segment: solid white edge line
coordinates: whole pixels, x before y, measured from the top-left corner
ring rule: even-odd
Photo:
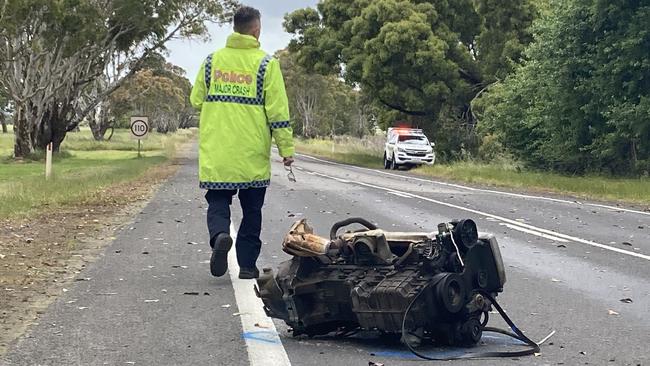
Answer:
[[[256,280],[244,280],[238,278],[239,270],[236,257],[236,251],[233,245],[228,254],[228,262],[229,274],[233,287],[243,331],[243,337],[245,341],[249,360],[251,366],[291,366],[290,361],[272,319],[265,315],[262,301],[256,295],[253,288]],[[236,232],[231,224],[231,237],[236,241]]]
[[[387,192],[390,194],[401,197],[407,198],[411,198],[410,196],[403,194],[399,192]]]
[[[304,157],[329,164],[348,167],[372,172],[404,179],[410,179],[418,181],[425,182],[472,191],[496,194],[523,198],[527,198],[576,205],[584,205],[608,209],[614,211],[621,211],[650,216],[650,212],[641,211],[602,204],[580,202],[547,197],[530,195],[515,193],[492,190],[476,188],[462,185],[438,181],[431,179],[425,179],[416,177],[397,174],[386,172],[379,170],[334,162],[303,154],[296,154],[296,156]]]
[[[650,256],[613,247],[592,241],[564,234],[523,223],[500,216],[461,206],[433,199],[428,197],[384,187],[362,182],[352,182],[350,183],[390,192],[397,192],[411,197],[453,208],[492,218],[517,226],[533,230],[568,240],[585,244],[607,250],[643,259],[650,261]],[[317,175],[332,179],[336,178],[320,173],[314,173]]]
[[[537,231],[531,230],[514,225],[506,223],[501,223],[499,224],[509,228],[512,229],[533,235],[559,242],[563,242],[565,243],[569,242],[568,240],[560,238],[550,235],[542,233]]]

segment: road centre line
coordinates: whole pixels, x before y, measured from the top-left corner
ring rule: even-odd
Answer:
[[[533,235],[559,242],[565,242],[563,243],[569,242],[568,240],[564,239],[554,236],[546,234],[536,231],[513,225],[506,223],[500,223],[500,225],[508,227],[508,228],[516,230]]]
[[[390,188],[380,186],[363,182],[354,181],[350,183],[388,192],[391,193],[399,193],[403,195],[456,209],[495,219],[509,224],[541,233],[547,234],[551,236],[564,239],[623,254],[650,261],[650,256],[614,247],[588,240],[556,232],[520,222],[500,216],[465,207],[437,200],[427,197]],[[312,172],[315,175],[335,180],[336,178],[322,173]]]
[[[238,278],[239,270],[236,257],[236,251],[234,247],[228,252],[228,262],[229,274],[233,287],[243,331],[243,337],[245,341],[251,366],[291,366],[290,361],[272,319],[265,315],[262,301],[255,294],[253,288],[256,280],[244,280]],[[231,236],[236,241],[236,232],[233,225],[230,226]]]
[[[539,196],[530,195],[492,190],[476,188],[462,185],[438,181],[430,179],[426,179],[392,173],[379,170],[334,162],[318,158],[309,155],[299,154],[295,155],[334,165],[342,166],[355,169],[368,171],[389,176],[436,184],[446,186],[472,191],[510,196],[515,197],[542,200],[553,202],[575,205],[584,205],[608,209],[614,211],[621,211],[649,216],[650,216],[650,212],[641,211],[602,204],[589,203]]]

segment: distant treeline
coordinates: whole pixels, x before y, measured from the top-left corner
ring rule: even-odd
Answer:
[[[411,0],[322,0],[317,7],[297,10],[285,17],[285,29],[294,35],[289,50],[291,62],[302,68],[305,78],[316,74],[329,75],[329,89],[347,87],[347,91],[356,95],[353,109],[327,107],[319,120],[324,122],[331,113],[347,111],[350,121],[340,119],[341,132],[359,134],[372,130],[375,124],[384,128],[399,121],[424,128],[436,143],[441,159],[515,159],[534,168],[577,174],[599,172],[623,175],[647,175],[650,170],[650,21],[650,5],[640,1],[570,0],[503,0],[461,0],[448,2]],[[308,136],[315,123],[313,119],[306,123],[304,114],[294,105],[297,129]],[[300,95],[306,92],[298,84],[287,84],[291,92]],[[319,110],[318,105],[306,105]]]

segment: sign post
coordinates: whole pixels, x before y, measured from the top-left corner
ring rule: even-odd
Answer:
[[[130,129],[133,138],[138,140],[138,157],[141,157],[141,140],[146,139],[149,129],[148,117],[144,116],[132,116],[131,119]]]
[[[46,147],[46,159],[45,174],[46,180],[49,180],[51,176],[52,172],[52,153],[53,145],[51,141]]]

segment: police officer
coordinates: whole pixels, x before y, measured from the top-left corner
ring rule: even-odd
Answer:
[[[238,194],[243,214],[235,244],[238,262],[240,269],[239,278],[250,279],[260,277],[256,264],[261,248],[260,237],[263,205],[267,186],[270,182],[270,161],[271,139],[275,140],[286,167],[293,163],[294,148],[285,86],[278,61],[259,49],[259,39],[261,28],[260,11],[243,5],[234,13],[234,33],[228,37],[226,47],[210,54],[202,64],[190,97],[192,105],[200,111],[199,173],[200,187],[207,190],[205,197],[208,203],[207,221],[212,251],[210,267],[213,276],[223,276],[227,270],[227,254],[233,243],[230,233],[230,207],[233,195]]]

